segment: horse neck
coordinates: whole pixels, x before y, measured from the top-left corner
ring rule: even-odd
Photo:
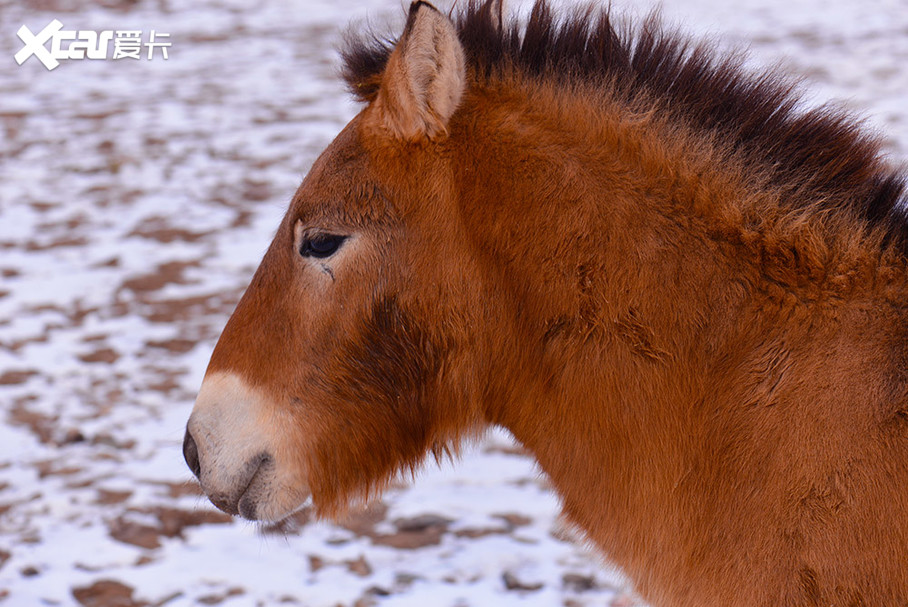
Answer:
[[[758,296],[771,302],[770,309],[834,305],[857,300],[882,300],[898,306],[908,297],[906,259],[893,248],[881,246],[880,234],[845,212],[829,213],[810,203],[793,201],[798,188],[771,186],[750,159],[731,153],[713,136],[673,122],[657,111],[658,104],[612,99],[606,94],[538,85],[473,89],[459,125],[455,180],[460,186],[461,218],[501,292],[495,296],[515,307],[521,318],[539,331],[543,342],[580,337],[590,346],[626,332],[639,356],[654,360],[695,338],[698,349],[705,337],[722,341],[720,315]]]
[[[667,495],[684,475],[704,404],[719,386],[712,385],[716,367],[766,338],[767,326],[782,332],[807,331],[813,311],[879,297],[884,282],[894,298],[904,296],[904,267],[893,267],[893,278],[882,282],[864,277],[880,273],[881,258],[852,236],[830,237],[829,222],[793,221],[771,191],[755,191],[744,168],[722,155],[707,138],[697,141],[681,126],[673,127],[654,115],[608,100],[596,106],[539,88],[529,96],[474,90],[460,127],[466,143],[460,148],[458,179],[463,220],[490,275],[488,299],[502,325],[486,404],[489,421],[506,427],[533,452],[562,495],[567,515],[601,544],[616,546],[659,536],[627,521],[655,508],[654,494]],[[652,524],[668,523],[677,512],[652,512]]]

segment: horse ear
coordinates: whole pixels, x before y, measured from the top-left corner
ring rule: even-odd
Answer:
[[[460,102],[466,86],[466,77],[464,53],[454,25],[449,19],[427,2],[417,0],[411,4],[407,23],[400,40],[388,60],[373,109],[378,120],[394,137],[405,140],[436,139],[447,134],[447,124]]]

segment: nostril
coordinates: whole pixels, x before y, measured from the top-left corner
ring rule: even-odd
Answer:
[[[196,477],[200,477],[201,470],[200,465],[197,446],[188,429],[187,430],[184,437],[183,448],[183,452],[184,458],[188,466]]]

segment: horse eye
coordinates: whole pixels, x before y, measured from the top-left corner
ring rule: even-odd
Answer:
[[[326,258],[334,254],[348,237],[342,235],[324,234],[317,234],[305,239],[304,239],[300,247],[300,253],[303,257]]]

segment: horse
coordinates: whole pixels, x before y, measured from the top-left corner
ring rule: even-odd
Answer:
[[[310,168],[215,348],[184,436],[183,455],[214,506],[259,522],[279,520],[310,500],[319,516],[338,517],[353,503],[377,497],[397,475],[417,469],[429,457],[446,458],[491,427],[505,427],[535,458],[561,499],[564,517],[629,578],[642,598],[658,607],[801,606],[908,606],[908,220],[903,210],[904,176],[884,157],[879,139],[843,110],[804,107],[799,87],[783,76],[745,71],[741,57],[689,39],[653,16],[635,23],[591,6],[562,14],[539,0],[525,19],[506,18],[500,0],[471,0],[449,14],[416,0],[398,39],[351,34],[343,51],[343,78],[363,107]]]

